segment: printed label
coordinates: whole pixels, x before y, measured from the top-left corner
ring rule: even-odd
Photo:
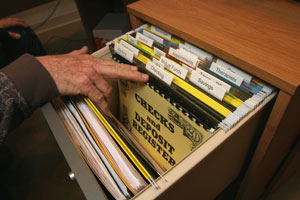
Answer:
[[[196,70],[199,74],[208,79],[212,81],[218,85],[224,88],[228,92],[230,91],[231,87],[230,85],[219,79],[210,74],[199,68],[196,69]]]
[[[189,74],[193,71],[195,70],[190,67],[182,63],[182,67],[186,69],[188,71],[188,75]]]
[[[173,76],[167,72],[160,68],[151,62],[149,60],[146,65],[146,69],[162,80],[168,84],[168,85],[172,85],[171,84],[173,80]]]
[[[163,63],[160,62],[160,61],[153,57],[152,61],[153,63],[154,64],[163,69],[164,69],[164,67]]]
[[[150,47],[154,46],[153,45],[153,42],[155,42],[151,39],[138,32],[137,31],[136,38],[137,40],[145,44]]]
[[[230,81],[239,86],[240,86],[243,81],[243,78],[236,74],[219,65],[215,63],[211,63],[213,64],[211,65],[210,70],[221,76],[226,79]]]
[[[198,64],[198,57],[195,55],[183,49],[178,49],[170,48],[169,50],[169,54],[182,61],[183,62],[184,62],[191,66],[195,69]]]
[[[144,29],[143,32],[144,35],[162,44],[163,44],[163,38],[160,37]]]
[[[207,52],[206,51],[199,48],[187,42],[186,41],[184,45],[180,44],[179,43],[179,47],[185,47],[183,48],[187,50],[188,49],[192,52],[198,56],[200,57],[198,58],[205,60],[205,58],[210,61],[212,61],[213,55]]]
[[[115,43],[114,49],[116,53],[117,53],[121,56],[128,60],[128,61],[132,63],[133,62],[133,58],[134,54],[126,48],[117,43]]]
[[[171,34],[155,26],[151,25],[151,29],[150,27],[151,31],[154,31],[152,32],[156,33],[170,40],[171,40],[172,36]]]
[[[129,41],[135,44],[136,46],[138,41],[138,40],[132,36],[130,35],[128,35],[128,41]]]
[[[157,47],[153,47],[154,51],[154,54],[158,56],[159,57],[164,56],[167,54],[158,48]]]
[[[219,86],[215,83],[211,81],[205,77],[201,75],[195,71],[194,71],[191,73],[190,80],[192,82],[207,92],[220,100],[223,100],[224,94],[225,96],[226,89],[220,86]]]
[[[137,56],[139,54],[139,50],[130,44],[123,40],[120,40],[120,45],[121,45],[126,48],[130,51],[135,55]]]
[[[230,71],[238,75],[244,79],[242,80],[249,84],[251,82],[252,76],[244,72],[228,63],[220,59],[219,59],[215,62],[218,64]]]
[[[176,75],[183,79],[185,79],[188,72],[188,70],[187,70],[179,65],[179,64],[176,63],[163,56],[160,59],[160,61],[165,67],[167,69]]]

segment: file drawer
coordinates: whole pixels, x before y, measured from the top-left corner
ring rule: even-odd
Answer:
[[[141,0],[128,6],[128,10],[132,28],[136,28],[142,24],[148,22],[180,37],[208,51],[271,84],[280,90],[278,96],[274,99],[274,94],[269,97],[231,130],[226,133],[219,131],[173,167],[157,180],[160,190],[149,186],[135,196],[134,199],[183,199],[211,199],[219,194],[234,180],[238,177],[247,157],[251,145],[256,135],[261,136],[249,166],[246,166],[246,175],[238,192],[238,199],[257,199],[268,185],[295,140],[299,135],[300,127],[298,117],[300,110],[300,73],[299,68],[300,64],[298,56],[300,52],[299,37],[300,7],[288,1],[228,1],[218,0],[208,1],[186,0],[178,1]],[[59,144],[87,199],[107,199],[93,174],[83,160],[78,150],[72,143],[51,105],[47,104],[42,110]],[[95,52],[95,56],[110,59],[108,48]],[[118,110],[117,97],[113,109]]]
[[[257,107],[243,119],[232,129],[226,133],[222,130],[218,131],[211,137],[164,174],[162,178],[158,178],[157,183],[160,188],[158,189],[150,185],[137,194],[133,199],[151,199],[192,198],[196,199],[201,193],[201,198],[206,199],[212,199],[222,192],[225,188],[237,178],[248,155],[252,143],[255,136],[257,137],[261,132],[268,117],[272,100],[276,96],[273,94],[268,97]],[[87,199],[105,199],[105,195],[97,180],[85,162],[80,153],[78,147],[74,146],[65,129],[54,110],[51,104],[48,104],[41,109],[63,153]],[[118,98],[116,80],[109,81],[114,85],[114,101],[112,105],[112,112],[116,114],[118,109]],[[105,59],[111,59],[111,55],[107,46],[93,54],[94,56]]]

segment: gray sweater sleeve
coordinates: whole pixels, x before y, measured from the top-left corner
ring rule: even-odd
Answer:
[[[43,67],[39,61],[29,54],[25,54],[1,70],[0,71],[0,145],[8,133],[17,126],[25,119],[29,117],[35,109],[59,95],[58,90],[53,80],[47,70]]]

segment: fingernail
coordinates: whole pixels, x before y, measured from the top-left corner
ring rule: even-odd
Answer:
[[[148,74],[142,74],[142,76],[144,79],[148,79],[149,75],[148,77]]]
[[[131,66],[131,70],[137,70],[137,67],[135,66]]]

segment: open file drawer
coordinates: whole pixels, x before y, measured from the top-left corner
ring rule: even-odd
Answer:
[[[164,174],[162,178],[157,179],[157,185],[161,188],[157,189],[150,185],[135,196],[134,199],[153,199],[157,198],[164,199],[183,199],[181,198],[195,199],[199,198],[204,199],[213,199],[238,177],[249,152],[250,147],[253,142],[253,138],[261,132],[269,115],[269,111],[268,107],[271,106],[270,102],[275,97],[275,93],[268,97],[257,107],[234,127],[229,131],[225,133],[220,130],[197,148]],[[97,180],[82,158],[79,150],[72,142],[62,123],[50,103],[42,107],[42,111],[57,141],[81,188],[87,199],[107,199],[101,188]],[[107,47],[92,54],[98,58],[111,59],[110,51]],[[118,109],[118,97],[115,93],[115,101],[112,106],[112,110]],[[117,94],[116,84],[115,90]]]

